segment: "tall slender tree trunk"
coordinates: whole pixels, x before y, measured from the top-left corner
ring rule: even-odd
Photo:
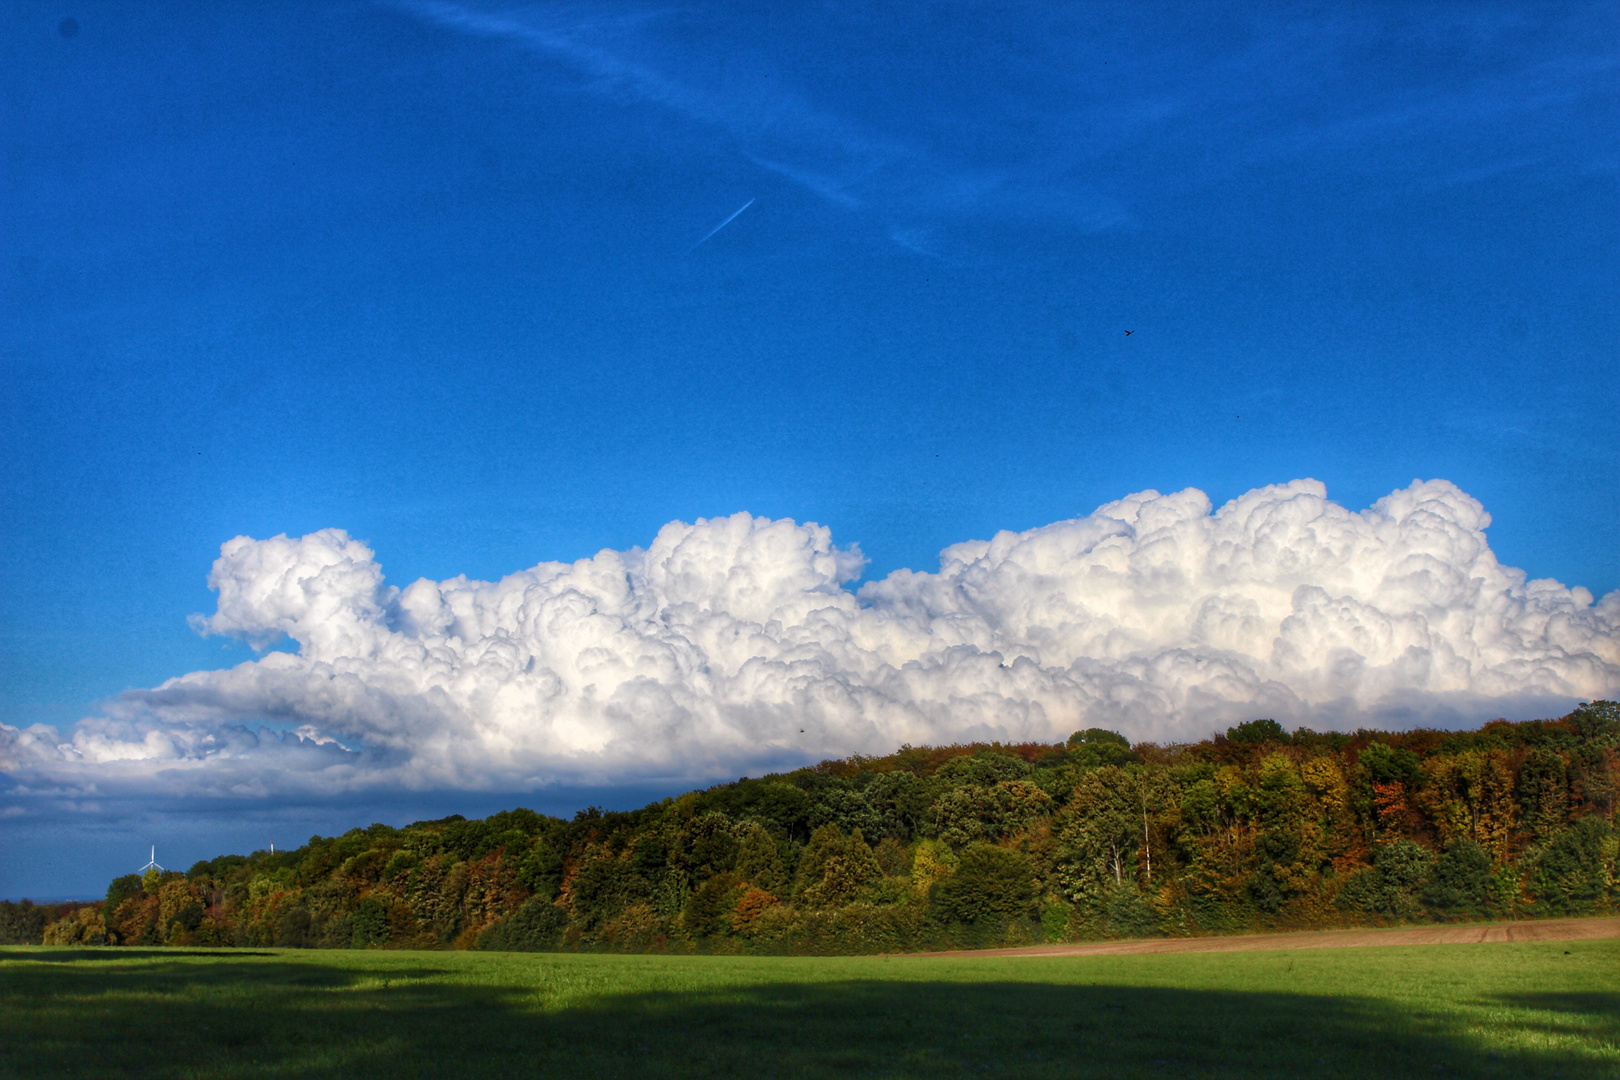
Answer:
[[[1143,846],[1145,859],[1146,881],[1147,885],[1151,887],[1151,847],[1149,825],[1146,810],[1146,794],[1144,789],[1142,796],[1142,814],[1144,841]]]

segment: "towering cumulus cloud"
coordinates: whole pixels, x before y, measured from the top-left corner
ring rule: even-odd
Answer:
[[[1139,493],[1078,519],[946,548],[937,574],[903,570],[851,592],[864,561],[856,548],[837,549],[826,527],[738,516],[665,526],[646,550],[608,551],[572,564],[546,563],[493,582],[420,580],[402,589],[388,585],[371,549],[340,531],[226,542],[210,578],[219,606],[195,627],[265,647],[288,636],[297,647],[222,671],[196,672],[117,699],[59,745],[50,729],[0,729],[0,764],[37,785],[157,784],[222,793],[392,786],[509,788],[540,783],[692,779],[915,743],[978,739],[1051,740],[1093,724],[1162,740],[1203,738],[1213,728],[1260,715],[1325,728],[1372,723],[1437,723],[1560,711],[1575,699],[1620,695],[1620,592],[1603,599],[1499,565],[1485,540],[1489,517],[1477,502],[1446,481],[1417,482],[1356,514],[1328,500],[1323,485],[1307,480],[1253,491],[1213,511],[1203,492]]]

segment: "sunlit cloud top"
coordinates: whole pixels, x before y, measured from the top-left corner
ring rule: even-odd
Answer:
[[[226,542],[209,578],[218,608],[194,627],[266,648],[286,638],[294,647],[221,671],[198,671],[118,698],[62,738],[49,728],[0,728],[0,762],[27,792],[154,790],[216,794],[330,793],[386,787],[513,790],[559,782],[608,784],[652,778],[694,780],[918,743],[1055,740],[1082,726],[1111,726],[1137,739],[1196,740],[1229,723],[1261,715],[1320,728],[1459,722],[1557,712],[1575,700],[1620,694],[1620,592],[1602,598],[1498,564],[1484,534],[1490,519],[1480,504],[1447,481],[1416,482],[1355,513],[1329,500],[1321,483],[1302,480],[1252,491],[1215,510],[1201,491],[1136,493],[1077,519],[946,548],[936,573],[901,570],[851,591],[865,560],[819,525],[738,515],[665,526],[645,549],[609,550],[571,564],[544,563],[491,582],[458,578],[390,586],[372,549],[340,530]]]

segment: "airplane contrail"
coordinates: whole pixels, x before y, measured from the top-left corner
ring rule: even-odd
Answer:
[[[733,213],[692,246],[689,252],[702,244],[724,228],[756,201],[752,197],[749,201]]]

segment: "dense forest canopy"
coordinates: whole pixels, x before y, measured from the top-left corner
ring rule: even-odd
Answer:
[[[1319,733],[1256,719],[1196,745],[1133,744],[1110,730],[1086,729],[1062,744],[907,747],[885,757],[856,757],[686,793],[631,812],[581,811],[570,821],[518,808],[475,821],[457,816],[395,828],[377,824],[286,851],[224,856],[177,872],[114,879],[104,902],[76,908],[41,929],[40,909],[0,904],[0,931],[11,939],[67,944],[812,952],[878,952],[1158,934],[1173,935],[1396,922],[1612,913],[1620,902],[1620,836],[1613,825],[1620,777],[1620,704],[1598,700],[1555,720],[1490,723],[1475,731]]]

